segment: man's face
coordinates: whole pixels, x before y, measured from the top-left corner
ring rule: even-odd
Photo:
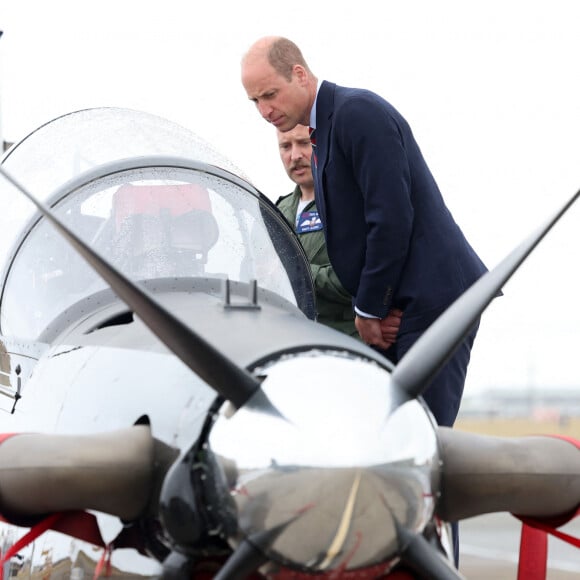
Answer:
[[[313,178],[311,168],[311,161],[312,148],[308,128],[302,125],[296,125],[295,129],[285,132],[277,131],[280,156],[286,171],[291,180],[298,185],[303,186],[312,187],[313,183]]]
[[[299,65],[295,65],[292,76],[289,81],[277,72],[269,63],[265,57],[260,56],[247,59],[242,63],[242,83],[247,93],[249,99],[255,103],[258,110],[264,119],[271,123],[280,131],[288,131],[292,129],[299,123],[308,124],[310,112],[307,86],[306,71]]]

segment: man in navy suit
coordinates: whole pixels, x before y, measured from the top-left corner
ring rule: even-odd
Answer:
[[[486,268],[467,241],[448,209],[407,123],[394,107],[378,95],[367,90],[347,88],[316,79],[295,43],[280,37],[265,37],[253,44],[242,60],[242,82],[248,96],[255,104],[262,117],[282,131],[289,131],[299,124],[310,126],[314,131],[313,171],[315,175],[316,202],[323,222],[330,261],[342,284],[352,296],[357,330],[365,342],[385,351],[386,355],[396,364],[427,327],[461,294],[485,272]],[[476,327],[433,381],[423,396],[439,424],[452,427],[458,412]],[[397,340],[390,348],[382,335],[388,312],[396,308],[404,311]]]

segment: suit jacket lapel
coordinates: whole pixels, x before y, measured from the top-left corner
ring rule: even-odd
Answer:
[[[332,122],[332,116],[334,108],[334,94],[335,84],[323,81],[318,92],[316,108],[316,133],[317,167],[313,169],[315,176],[315,191],[318,210],[323,223],[325,223],[326,209],[326,193],[324,187],[324,169],[327,163]]]

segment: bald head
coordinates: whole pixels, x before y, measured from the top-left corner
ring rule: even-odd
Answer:
[[[260,39],[253,44],[247,51],[242,60],[242,67],[245,60],[260,59],[265,59],[275,71],[289,81],[291,80],[294,65],[300,65],[310,74],[312,74],[303,56],[301,51],[295,43],[286,38],[278,36],[268,36]]]
[[[243,57],[241,65],[242,83],[250,100],[255,103],[262,117],[282,131],[292,130],[297,124],[309,125],[311,109],[316,96],[317,80],[310,70],[299,48],[291,41],[283,37],[269,36],[260,39],[251,46]]]

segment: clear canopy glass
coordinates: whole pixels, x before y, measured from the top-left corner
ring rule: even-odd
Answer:
[[[32,134],[4,160],[3,166],[34,194],[41,192],[41,198],[73,232],[123,273],[134,280],[195,277],[228,279],[244,283],[256,279],[260,287],[270,290],[302,308],[309,315],[314,315],[313,293],[309,267],[299,243],[272,204],[249,184],[228,171],[235,169],[193,135],[181,128],[144,114],[126,110],[96,109],[93,114],[106,124],[96,123],[89,110],[59,118]],[[3,182],[0,187],[3,196],[11,199],[12,220],[3,215],[6,259],[0,307],[1,334],[36,340],[54,318],[84,299],[106,288],[105,283],[48,220],[39,217],[31,203],[17,189]],[[82,146],[86,142],[97,165],[81,170],[72,162],[86,155]],[[106,133],[119,133],[113,147],[102,134],[104,128]],[[64,155],[72,165],[65,171]],[[48,157],[55,160],[54,166],[46,163]],[[57,143],[64,144],[62,156]],[[207,165],[209,160],[222,166]],[[150,141],[143,139],[150,132]]]

